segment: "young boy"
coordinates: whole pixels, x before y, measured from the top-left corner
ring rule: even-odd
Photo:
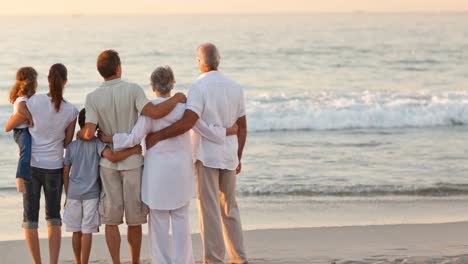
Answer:
[[[77,139],[68,145],[64,161],[64,182],[66,198],[63,220],[66,226],[66,231],[73,232],[72,243],[76,264],[88,264],[92,241],[92,233],[97,233],[100,224],[99,213],[98,209],[99,205],[100,187],[99,182],[99,161],[102,156],[113,162],[117,162],[125,159],[132,155],[141,153],[141,147],[140,145],[114,153],[112,150],[98,139],[95,138],[89,141]],[[78,123],[82,129],[85,124],[85,109],[82,109],[79,114]]]

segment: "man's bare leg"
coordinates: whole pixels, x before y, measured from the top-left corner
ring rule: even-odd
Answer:
[[[142,239],[142,228],[141,224],[136,226],[129,226],[128,229],[127,237],[130,248],[130,251],[132,259],[132,264],[139,264],[140,262],[140,254]]]
[[[113,262],[113,264],[120,264],[120,247],[121,239],[119,230],[117,225],[106,225],[105,230],[105,235],[108,248],[110,254]]]
[[[73,232],[72,241],[72,246],[75,259],[75,264],[81,264],[81,247],[82,233],[80,232]]]
[[[38,230],[36,229],[24,229],[26,242],[31,256],[32,258],[32,263],[35,264],[41,264],[41,258],[39,241]]]

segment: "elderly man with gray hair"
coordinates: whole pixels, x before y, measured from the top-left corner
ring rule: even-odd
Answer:
[[[226,137],[225,142],[221,144],[210,141],[195,132],[193,142],[195,150],[195,171],[197,183],[200,228],[203,244],[203,263],[224,263],[226,247],[230,256],[229,263],[248,263],[243,243],[243,237],[239,210],[236,200],[236,173],[241,172],[241,158],[247,135],[245,106],[243,90],[241,86],[218,71],[220,57],[217,48],[211,43],[201,44],[198,50],[198,56],[199,66],[202,74],[193,84],[189,92],[186,109],[182,119],[162,130],[148,135],[146,139],[147,148],[150,148],[159,142],[172,137],[180,135],[191,129],[196,123],[198,119],[204,120],[207,124],[222,127],[230,127],[237,122],[238,128],[237,135]]]

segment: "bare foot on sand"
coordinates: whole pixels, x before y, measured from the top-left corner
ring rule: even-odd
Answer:
[[[16,183],[17,191],[21,193],[25,193],[25,189],[24,180],[20,178],[16,178]]]

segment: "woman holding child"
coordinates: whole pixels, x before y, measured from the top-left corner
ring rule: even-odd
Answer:
[[[63,92],[67,79],[67,68],[62,64],[55,64],[50,68],[48,77],[49,93],[32,95],[27,101],[26,105],[32,117],[33,126],[28,129],[31,136],[30,180],[24,181],[23,208],[23,226],[25,230],[25,238],[34,264],[41,263],[41,258],[38,233],[37,229],[39,216],[41,189],[45,193],[46,217],[48,225],[49,251],[50,263],[54,264],[58,263],[61,240],[61,227],[62,223],[60,214],[63,179],[63,159],[64,149],[72,140],[74,134],[76,119],[78,112],[75,106],[65,101],[63,97]],[[24,115],[14,114],[4,129],[18,128],[18,124],[24,124],[27,120]],[[37,88],[36,77],[32,80]]]
[[[130,134],[116,134],[112,137],[100,133],[99,138],[105,142],[114,144],[114,148],[122,151],[115,152],[95,138],[89,141],[77,140],[70,144],[73,138],[78,109],[63,99],[63,92],[67,79],[67,68],[62,64],[54,64],[49,70],[49,94],[34,95],[37,87],[37,72],[29,67],[20,69],[17,74],[17,82],[12,89],[10,100],[15,106],[15,113],[8,122],[4,130],[15,130],[15,139],[22,153],[18,167],[18,190],[23,191],[23,224],[27,244],[34,264],[41,263],[38,232],[38,224],[41,188],[45,191],[46,217],[48,224],[50,264],[58,263],[61,240],[61,228],[62,222],[60,214],[62,189],[64,183],[67,196],[64,218],[68,231],[73,232],[73,248],[76,263],[87,263],[91,249],[92,233],[97,232],[100,224],[97,211],[99,188],[98,183],[98,165],[100,157],[105,157],[111,161],[116,162],[141,151],[139,144],[148,133],[162,130],[182,118],[185,111],[185,104],[179,104],[167,116],[156,120],[141,115]],[[163,141],[148,150],[145,156],[141,192],[142,201],[150,207],[149,222],[149,235],[152,263],[194,264],[189,219],[189,202],[195,195],[192,147],[189,132]],[[151,76],[152,90],[158,98],[151,102],[156,105],[169,99],[175,83],[174,73],[168,65],[156,69]],[[222,144],[228,136],[237,134],[237,126],[226,128],[208,125],[200,118],[193,129],[207,140]],[[85,109],[80,112],[79,124],[82,128],[85,124]],[[172,251],[170,247],[170,227],[172,227]],[[64,148],[68,149],[64,160]]]

